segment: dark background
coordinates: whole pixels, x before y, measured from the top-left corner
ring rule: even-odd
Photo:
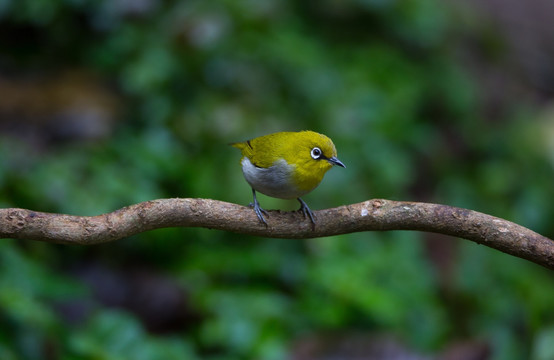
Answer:
[[[304,198],[313,210],[377,198],[432,202],[468,208],[502,217],[554,239],[554,5],[548,0],[519,1],[359,0],[280,1],[274,0],[167,1],[155,0],[0,0],[0,206],[92,216],[142,201],[170,197],[204,197],[248,205],[251,193],[239,170],[239,152],[226,144],[277,131],[311,129],[331,136],[347,169],[332,169],[319,187]],[[405,359],[554,359],[554,280],[550,270],[470,242],[444,236],[414,232],[362,233],[304,241],[257,238],[203,229],[162,229],[101,246],[81,247],[2,239],[0,243],[0,359]],[[297,209],[297,202],[258,197],[263,208]]]

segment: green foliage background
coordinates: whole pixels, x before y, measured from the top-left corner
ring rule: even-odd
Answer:
[[[67,69],[79,69],[104,83],[105,91],[117,94],[117,110],[109,133],[96,140],[27,141],[5,127],[0,137],[0,206],[95,216],[137,202],[166,197],[202,197],[247,204],[252,196],[238,166],[239,153],[226,144],[275,131],[311,129],[331,136],[347,169],[331,170],[319,188],[305,198],[313,210],[362,201],[375,197],[443,203],[501,216],[554,239],[554,158],[548,146],[549,123],[544,116],[545,94],[484,87],[478,69],[495,69],[517,83],[520,75],[505,61],[509,54],[500,35],[437,0],[258,1],[250,0],[188,1],[103,1],[81,0],[0,0],[0,74],[7,79],[53,77]],[[112,244],[84,248],[8,240],[0,241],[0,359],[285,359],[293,356],[304,340],[334,335],[338,338],[391,336],[413,353],[437,355],[460,343],[485,344],[491,359],[550,359],[554,354],[548,343],[554,341],[554,281],[551,272],[530,263],[465,241],[412,232],[366,233],[302,241],[255,238],[201,229],[165,229],[138,235]],[[264,208],[294,209],[298,204],[259,196]],[[479,64],[469,65],[464,53],[479,53]],[[504,93],[506,100],[490,104],[492,91]],[[172,307],[167,302],[176,292],[179,301]]]

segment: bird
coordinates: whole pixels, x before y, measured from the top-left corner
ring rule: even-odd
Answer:
[[[253,200],[252,206],[260,222],[267,226],[264,215],[269,216],[266,210],[262,209],[256,197],[256,191],[275,198],[286,199],[297,199],[301,206],[299,210],[310,219],[314,227],[315,225],[314,215],[308,205],[300,198],[315,189],[319,184],[328,170],[335,166],[346,167],[337,157],[337,151],[331,139],[325,135],[313,131],[305,130],[297,132],[278,132],[254,138],[246,141],[228,144],[241,150],[242,156],[240,162],[245,179],[252,188]]]

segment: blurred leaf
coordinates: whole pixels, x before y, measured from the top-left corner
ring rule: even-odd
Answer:
[[[551,345],[554,340],[554,327],[550,327],[543,330],[538,333],[533,345],[532,358],[534,360],[546,360],[550,359],[554,357],[554,350]]]
[[[193,359],[197,358],[187,343],[181,340],[168,338],[164,339],[155,338],[148,336],[134,318],[121,312],[105,311],[91,319],[87,327],[81,331],[71,336],[70,341],[71,350],[75,355],[85,359],[103,359],[107,360],[130,359],[134,360],[165,359]]]

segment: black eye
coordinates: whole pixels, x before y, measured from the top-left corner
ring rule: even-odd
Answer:
[[[322,154],[322,152],[318,147],[314,147],[311,151],[311,157],[316,160],[320,158]]]

